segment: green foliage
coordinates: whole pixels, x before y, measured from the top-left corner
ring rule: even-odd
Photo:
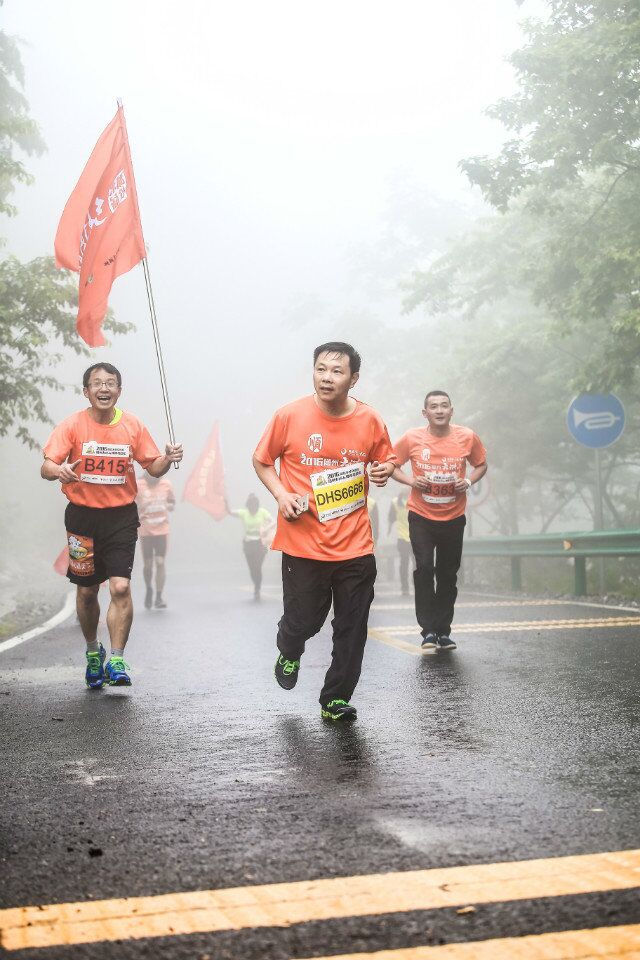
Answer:
[[[24,87],[24,73],[18,47],[14,39],[0,31],[0,213],[11,216],[16,214],[15,208],[8,202],[8,198],[18,183],[32,183],[32,178],[27,171],[23,161],[15,155],[17,150],[30,155],[39,155],[44,152],[45,146],[36,123],[28,115],[28,103],[20,88]]]
[[[9,256],[0,265],[0,437],[12,433],[22,442],[32,447],[37,445],[29,430],[29,421],[49,422],[45,396],[47,390],[59,390],[64,388],[52,371],[62,358],[65,348],[87,357],[90,352],[75,331],[75,309],[77,305],[77,276],[69,271],[56,269],[53,258],[42,257],[25,264]],[[15,40],[0,30],[0,213],[11,216],[17,212],[7,199],[18,183],[29,184],[32,179],[18,154],[37,155],[43,152],[44,144],[37,126],[28,113],[28,104],[22,92],[24,76],[19,50]],[[104,327],[110,333],[123,333],[133,328],[130,324],[117,323],[109,311]]]
[[[90,351],[76,333],[74,316],[71,310],[77,303],[77,281],[74,274],[57,269],[52,258],[43,256],[23,265],[13,256],[0,263],[0,303],[2,310],[0,322],[0,436],[5,436],[13,429],[19,439],[32,447],[36,445],[26,425],[31,421],[51,422],[47,412],[44,390],[62,390],[62,385],[52,372],[62,358],[62,349],[72,349],[77,355],[88,356]],[[109,317],[104,328],[114,333],[125,333],[131,326],[122,324]],[[54,342],[59,346],[58,352],[51,352]]]
[[[604,388],[633,383],[640,358],[640,179],[640,4],[631,2],[550,0],[550,20],[527,24],[528,43],[512,57],[520,90],[515,97],[500,101],[488,111],[513,134],[496,158],[474,157],[460,165],[473,183],[480,187],[486,199],[509,219],[506,225],[496,222],[494,230],[503,237],[517,235],[517,258],[509,257],[514,269],[506,283],[528,289],[534,302],[545,307],[560,335],[591,322],[601,324],[609,335],[598,356],[591,355],[582,370],[583,385]],[[482,301],[487,291],[480,283],[470,298]],[[411,295],[413,303],[419,300],[418,288]]]

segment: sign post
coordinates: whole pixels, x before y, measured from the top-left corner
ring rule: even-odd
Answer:
[[[595,466],[594,529],[599,530],[603,529],[603,494],[601,449],[608,447],[617,441],[624,430],[625,420],[624,406],[614,394],[582,393],[573,400],[569,407],[567,415],[567,423],[569,431],[575,440],[582,445],[594,450]],[[597,564],[600,595],[604,594],[604,558],[598,558]]]

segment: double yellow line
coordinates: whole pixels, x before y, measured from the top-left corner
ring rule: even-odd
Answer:
[[[153,896],[20,907],[0,911],[0,945],[7,951],[65,945],[207,933],[267,927],[283,927],[308,922],[451,907],[460,908],[490,903],[628,889],[640,886],[640,849],[610,853],[380,874],[177,893]],[[424,947],[349,956],[349,960],[364,957],[386,960],[462,957],[496,960],[501,957],[588,957],[590,953],[489,953],[487,944],[504,940],[439,947]],[[627,928],[626,941],[640,949],[637,927],[607,929],[611,936]],[[601,935],[597,930],[573,932],[572,936],[592,937],[595,945]],[[541,944],[545,937],[562,937],[561,933],[538,937]],[[513,938],[522,944],[534,938]],[[623,955],[594,953],[599,956]]]

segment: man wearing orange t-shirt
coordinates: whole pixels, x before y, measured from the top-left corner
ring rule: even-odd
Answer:
[[[74,414],[55,427],[45,445],[41,477],[51,481],[59,481],[63,492],[69,501],[65,513],[69,558],[67,576],[77,587],[77,613],[87,645],[86,684],[96,690],[106,681],[112,685],[131,685],[123,655],[133,617],[130,583],[139,523],[135,500],[137,489],[133,463],[138,462],[151,476],[160,477],[183,457],[181,445],[167,445],[163,456],[143,424],[133,415],[116,407],[122,388],[121,373],[109,363],[97,363],[86,369],[83,378],[83,392],[90,406]],[[99,615],[98,591],[100,583],[108,579],[111,599],[107,615],[112,654],[105,667],[106,652],[96,638]]]
[[[349,702],[359,679],[366,640],[368,615],[374,592],[376,568],[367,502],[369,480],[383,487],[397,464],[387,430],[379,414],[348,394],[359,378],[360,356],[350,344],[332,341],[315,348],[313,375],[315,393],[282,407],[273,416],[255,450],[253,461],[258,476],[278,503],[278,525],[272,548],[282,551],[284,613],[278,625],[275,677],[280,686],[289,690],[295,686],[306,641],[321,630],[333,602],[334,611],[332,660],[320,696],[322,718],[335,721],[355,719],[356,710]],[[279,459],[279,474],[274,466]]]
[[[479,438],[471,429],[451,423],[453,410],[449,396],[443,390],[433,390],[426,395],[423,412],[428,426],[413,429],[404,434],[394,447],[400,465],[410,461],[413,477],[408,478],[398,466],[394,472],[395,479],[413,488],[408,501],[410,539],[416,562],[414,577],[416,617],[421,628],[423,649],[451,650],[457,647],[450,635],[457,592],[457,573],[461,562],[467,489],[487,472],[486,451]],[[467,463],[471,465],[472,471],[467,478]]]
[[[169,513],[175,509],[175,497],[172,485],[168,477],[140,476],[137,481],[138,489],[136,500],[138,506],[140,525],[139,535],[143,558],[143,573],[146,589],[144,605],[147,610],[154,604],[156,609],[165,609],[167,605],[163,597],[163,591],[166,581],[166,568],[165,564],[169,530]],[[154,603],[153,596],[154,560],[156,593]]]

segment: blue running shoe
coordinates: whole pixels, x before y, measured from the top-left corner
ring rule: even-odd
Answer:
[[[129,668],[121,656],[111,656],[108,661],[105,668],[105,677],[109,685],[130,686],[132,682],[130,677],[127,672]]]
[[[106,656],[106,650],[100,642],[99,648],[99,652],[86,652],[87,665],[85,675],[85,681],[88,687],[92,689],[98,689],[102,687],[105,680],[104,663]]]

